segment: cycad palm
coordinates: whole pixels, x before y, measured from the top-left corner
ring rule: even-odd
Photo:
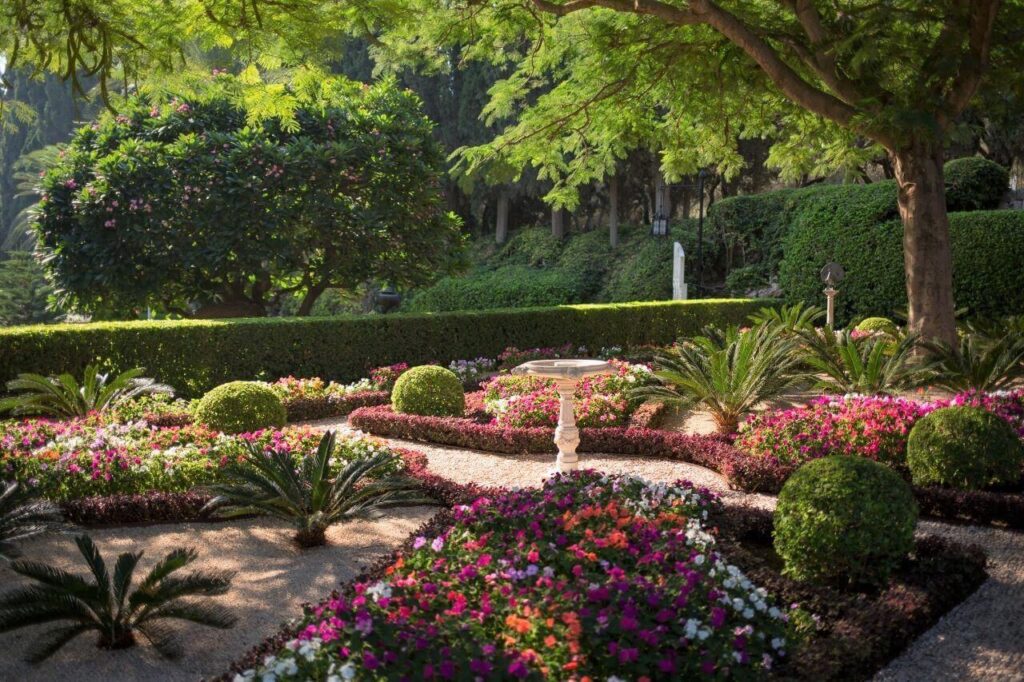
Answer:
[[[736,431],[742,418],[762,402],[776,398],[801,380],[802,376],[798,368],[797,343],[779,324],[762,324],[744,333],[733,327],[726,330],[705,329],[705,335],[676,345],[673,350],[657,357],[655,374],[661,384],[637,389],[635,394],[640,397],[657,399],[686,406],[699,405],[710,412],[720,433],[730,434]]]
[[[932,376],[931,371],[913,355],[919,338],[911,333],[898,340],[887,337],[871,337],[855,339],[850,331],[836,332],[826,329],[819,331],[805,331],[801,335],[805,342],[805,363],[818,377],[816,387],[832,393],[884,394],[917,387],[927,382]]]
[[[42,415],[63,418],[83,416],[92,411],[100,411],[140,396],[173,393],[171,388],[152,379],[142,377],[145,369],[137,368],[112,376],[108,373],[100,373],[98,365],[89,365],[85,370],[81,385],[70,373],[47,377],[38,374],[24,373],[7,383],[8,390],[19,394],[0,401],[0,414],[10,411],[14,415]]]
[[[315,454],[304,458],[297,464],[292,454],[276,451],[268,453],[249,443],[243,460],[228,467],[224,473],[229,482],[210,487],[216,497],[206,506],[224,517],[258,514],[265,514],[290,522],[296,529],[295,541],[303,548],[325,544],[327,527],[343,520],[377,514],[384,508],[433,504],[437,502],[423,494],[418,484],[406,477],[386,474],[394,469],[396,455],[383,453],[350,461],[332,478],[330,460],[335,447],[335,434],[327,431],[321,440]]]
[[[223,629],[232,627],[237,619],[222,607],[206,604],[192,598],[222,595],[230,588],[231,573],[192,572],[178,578],[174,574],[198,558],[195,549],[176,549],[155,565],[136,589],[132,590],[133,576],[143,552],[119,554],[112,575],[89,536],[80,535],[76,542],[89,567],[91,575],[84,577],[41,563],[19,560],[9,564],[13,571],[37,583],[18,588],[0,596],[0,632],[45,623],[67,622],[52,629],[28,650],[25,657],[30,662],[41,662],[79,635],[92,631],[99,633],[98,647],[112,649],[129,647],[135,644],[137,635],[144,636],[164,657],[175,658],[183,652],[174,632],[165,625],[168,620],[185,621]]]
[[[974,323],[969,325],[955,346],[939,341],[930,341],[922,343],[931,356],[935,378],[931,381],[936,386],[952,391],[992,391],[1005,389],[1024,375],[1024,337],[1010,325]]]
[[[0,482],[0,560],[8,561],[21,555],[16,544],[41,534],[60,530],[65,526],[59,507],[48,501],[33,498],[16,482]]]
[[[782,327],[784,331],[791,332],[814,329],[816,324],[825,317],[826,311],[819,307],[811,305],[806,306],[802,303],[797,303],[792,305],[779,307],[771,306],[765,306],[755,313],[751,314],[748,318],[753,325],[773,324]]]

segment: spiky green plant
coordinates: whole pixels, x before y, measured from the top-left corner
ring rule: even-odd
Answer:
[[[986,392],[1005,389],[1024,376],[1024,337],[1014,327],[1016,322],[1007,323],[968,323],[960,335],[957,345],[952,345],[936,340],[922,342],[932,361],[931,368],[935,375],[931,382],[935,386],[954,392],[973,390]]]
[[[205,507],[223,517],[263,514],[285,520],[296,528],[295,542],[303,548],[326,544],[326,530],[335,523],[354,518],[378,515],[385,508],[437,504],[423,493],[419,485],[410,478],[387,473],[394,471],[396,455],[385,453],[355,459],[347,463],[335,476],[331,475],[330,459],[335,448],[335,433],[328,431],[322,438],[314,455],[302,458],[298,464],[291,453],[275,451],[269,453],[250,443],[241,461],[229,465],[223,473],[228,481],[210,488],[215,497]]]
[[[18,483],[13,481],[7,482],[0,481],[0,560],[9,561],[22,555],[17,544],[33,537],[46,533],[62,530],[65,526],[60,509],[51,502],[35,498]]]
[[[919,336],[909,334],[899,339],[874,336],[856,339],[850,330],[839,332],[822,330],[802,332],[804,362],[816,376],[816,388],[833,393],[886,394],[918,387],[928,382],[932,376],[931,370],[915,356]]]
[[[76,543],[92,574],[83,577],[43,563],[21,560],[13,561],[9,566],[14,572],[36,582],[0,595],[0,633],[43,623],[64,623],[53,628],[28,649],[24,659],[35,664],[47,658],[76,637],[87,632],[97,632],[99,648],[118,649],[133,646],[139,634],[147,640],[165,657],[174,658],[181,656],[182,647],[174,631],[167,626],[167,621],[179,620],[222,629],[231,628],[237,620],[223,606],[207,604],[200,598],[224,594],[230,587],[232,573],[194,571],[180,577],[175,574],[198,557],[195,548],[173,550],[154,566],[138,586],[132,590],[133,577],[143,552],[119,554],[112,575],[89,535],[79,535]]]
[[[803,376],[799,368],[798,342],[778,324],[764,323],[744,332],[735,327],[723,330],[706,327],[703,336],[679,343],[670,351],[657,356],[655,374],[660,384],[637,388],[633,393],[637,397],[659,400],[687,407],[699,406],[709,411],[720,433],[729,434],[736,432],[742,419],[759,404],[776,398],[802,380]]]
[[[7,384],[8,390],[18,394],[0,401],[0,414],[10,412],[15,415],[39,415],[66,418],[83,416],[92,411],[102,411],[139,396],[161,394],[173,394],[173,389],[150,378],[141,377],[145,369],[137,368],[114,375],[100,372],[98,365],[92,364],[86,367],[81,384],[69,373],[48,377],[37,374],[23,373]]]
[[[775,324],[790,332],[813,329],[825,316],[825,310],[819,307],[799,302],[791,305],[778,307],[772,306],[763,307],[748,318],[753,325]]]

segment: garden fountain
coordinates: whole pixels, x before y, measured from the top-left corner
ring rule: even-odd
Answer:
[[[534,376],[554,380],[560,399],[560,406],[557,427],[555,431],[554,442],[558,449],[555,470],[559,472],[575,471],[578,467],[578,458],[576,452],[580,440],[574,414],[574,395],[578,382],[585,377],[612,373],[612,368],[608,362],[588,359],[553,359],[526,362],[512,370],[513,374]]]

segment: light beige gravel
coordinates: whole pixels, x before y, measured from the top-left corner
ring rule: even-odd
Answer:
[[[283,621],[301,615],[301,603],[321,601],[337,586],[357,575],[360,568],[392,549],[435,513],[436,509],[421,507],[394,511],[375,521],[355,521],[329,530],[330,546],[302,551],[290,543],[290,529],[282,523],[262,518],[212,524],[207,523],[126,527],[89,531],[110,567],[120,552],[146,550],[139,569],[146,572],[159,557],[179,546],[196,546],[201,553],[193,568],[238,571],[229,592],[217,600],[234,609],[240,620],[232,630],[219,630],[188,624],[181,629],[187,655],[179,662],[166,662],[148,645],[120,651],[98,651],[93,635],[83,635],[42,664],[34,667],[20,661],[22,651],[40,630],[31,628],[0,635],[0,681],[57,681],[70,682],[195,680],[224,672],[232,661],[275,631]],[[86,571],[71,537],[47,537],[24,545],[26,557],[53,563],[74,572]],[[23,580],[5,567],[0,567],[0,584],[6,588]]]

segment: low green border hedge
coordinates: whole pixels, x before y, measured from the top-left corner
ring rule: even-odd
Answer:
[[[209,321],[142,321],[0,328],[0,386],[21,372],[81,374],[87,363],[98,360],[115,368],[145,367],[148,375],[173,385],[183,397],[194,397],[225,381],[294,375],[346,382],[363,377],[369,368],[400,362],[421,364],[482,356],[495,357],[509,345],[522,348],[579,344],[594,348],[668,343],[681,336],[692,335],[708,324],[741,323],[766,302],[746,299],[711,299],[696,301],[672,301],[422,314],[405,314],[315,318],[277,318]]]

